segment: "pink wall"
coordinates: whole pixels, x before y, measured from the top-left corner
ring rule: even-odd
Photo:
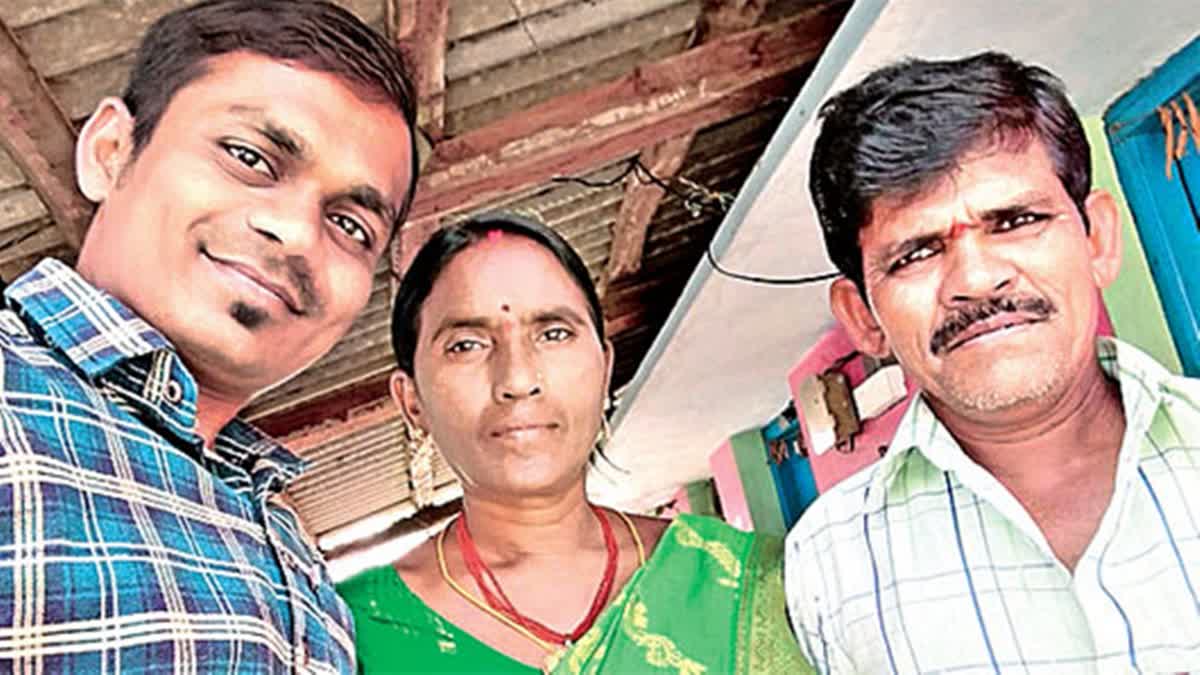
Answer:
[[[681,513],[690,513],[691,509],[690,500],[688,494],[687,486],[685,485],[677,490],[671,501],[671,506],[662,510],[657,516],[661,518],[673,518]]]
[[[913,385],[909,384],[909,398],[893,407],[881,417],[867,421],[855,437],[853,450],[849,452],[831,449],[819,455],[810,454],[809,458],[818,491],[823,492],[836,483],[878,459],[880,446],[887,446],[914,391]],[[801,359],[788,374],[789,387],[794,400],[798,399],[800,383],[809,375],[822,372],[840,358],[854,350],[852,343],[839,323],[827,332]],[[854,387],[864,380],[864,370],[861,359],[854,359],[842,369]],[[800,426],[806,448],[812,448],[813,444],[802,411],[798,408]]]

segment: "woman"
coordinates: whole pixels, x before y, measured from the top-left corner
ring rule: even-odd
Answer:
[[[796,673],[808,671],[785,624],[779,541],[742,532],[714,519],[682,516],[670,523],[597,507],[587,501],[584,476],[599,435],[612,366],[612,347],[605,337],[600,304],[586,267],[566,242],[549,228],[511,215],[487,215],[438,231],[416,256],[401,285],[393,311],[393,342],[400,370],[392,379],[392,394],[410,422],[430,434],[463,485],[463,513],[443,531],[394,565],[368,570],[339,587],[355,616],[361,672],[616,673]]]

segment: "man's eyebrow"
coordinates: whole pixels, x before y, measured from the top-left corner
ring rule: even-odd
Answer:
[[[1050,196],[1037,192],[1030,192],[1015,196],[1005,204],[983,211],[980,215],[980,220],[986,223],[992,224],[1005,221],[1023,213],[1033,210],[1040,209],[1046,210],[1055,208],[1054,200]]]
[[[889,245],[880,253],[875,256],[875,264],[887,265],[891,260],[941,240],[944,235],[941,231],[907,238]]]
[[[374,213],[383,220],[387,227],[392,227],[398,216],[398,211],[384,197],[381,191],[371,185],[361,184],[352,187],[337,198],[346,199],[355,204]]]
[[[283,153],[296,160],[303,161],[307,155],[307,145],[302,136],[278,122],[270,118],[264,109],[255,106],[239,105],[233,105],[228,109],[231,113],[243,118],[254,126],[255,130],[265,137]]]

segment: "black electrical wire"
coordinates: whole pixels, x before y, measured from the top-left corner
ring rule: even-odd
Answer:
[[[619,183],[635,171],[640,164],[636,157],[626,163],[627,164],[624,170],[613,178],[601,181],[597,181],[575,176],[555,176],[551,178],[551,182],[566,183],[576,183],[588,188],[597,189],[611,187]]]
[[[624,169],[613,178],[597,181],[575,176],[554,176],[552,182],[575,183],[590,189],[599,189],[613,187],[631,175],[644,184],[652,184],[681,200],[686,208],[696,217],[706,213],[711,216],[724,217],[728,211],[719,199],[712,198],[716,193],[710,190],[697,190],[685,191],[657,176],[635,156],[628,161]],[[770,277],[736,271],[723,267],[716,259],[710,242],[705,248],[705,259],[716,273],[729,278],[754,284],[781,286],[795,286],[824,282],[838,277],[842,274],[836,271],[793,277]]]
[[[724,276],[743,281],[765,285],[792,286],[804,285],[826,281],[840,277],[841,273],[836,271],[796,277],[768,277],[741,273],[723,268],[716,260],[709,245],[706,249],[706,258],[715,271]]]

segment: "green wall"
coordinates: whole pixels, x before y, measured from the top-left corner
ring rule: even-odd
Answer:
[[[732,436],[730,442],[755,531],[780,536],[787,534],[776,486],[769,465],[768,451],[759,428],[753,428]]]
[[[712,516],[720,518],[721,516],[717,509],[713,479],[708,478],[687,483],[684,487],[689,505],[689,512],[693,514]]]
[[[1094,186],[1107,190],[1116,197],[1122,219],[1124,252],[1121,272],[1117,279],[1103,294],[1117,336],[1145,351],[1174,373],[1181,373],[1181,364],[1164,316],[1161,302],[1151,276],[1144,251],[1118,179],[1101,117],[1083,117],[1084,128],[1092,148]]]

